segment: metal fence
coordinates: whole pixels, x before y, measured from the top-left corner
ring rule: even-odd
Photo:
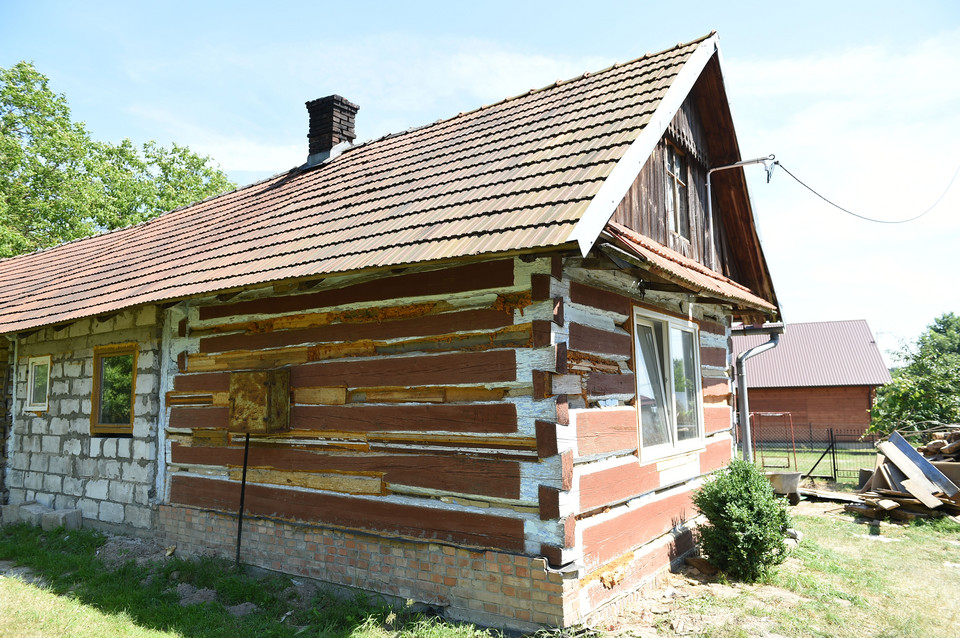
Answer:
[[[875,446],[879,438],[860,429],[793,424],[790,413],[751,413],[752,436],[755,462],[763,469],[770,472],[800,472],[805,477],[823,478],[836,482],[857,484],[861,469],[874,469],[876,454]]]

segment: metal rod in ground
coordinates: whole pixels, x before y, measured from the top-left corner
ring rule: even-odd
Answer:
[[[237,539],[236,548],[236,566],[239,570],[240,562],[240,552],[242,533],[243,518],[245,494],[245,487],[247,474],[250,434],[246,432],[241,483],[241,490],[238,517]]]
[[[826,455],[832,451],[833,447],[832,441],[828,446],[813,465],[808,471],[802,478],[809,478],[814,477],[813,473],[816,468]],[[827,478],[825,477],[815,476],[818,478]]]

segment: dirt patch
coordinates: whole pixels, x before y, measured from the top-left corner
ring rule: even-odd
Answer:
[[[217,599],[217,594],[215,590],[205,588],[199,589],[187,583],[181,583],[176,587],[176,591],[179,597],[181,606],[186,606],[202,604],[210,602],[215,602]]]
[[[161,561],[175,554],[176,546],[168,547],[154,540],[114,535],[107,535],[107,541],[97,550],[96,555],[109,567],[116,568],[131,560],[135,561],[138,566],[150,561]]]
[[[680,572],[665,575],[662,586],[623,610],[614,622],[598,628],[612,635],[633,638],[650,638],[654,636],[693,636],[709,633],[712,627],[735,626],[746,636],[760,636],[768,638],[780,638],[779,634],[772,631],[774,620],[755,613],[759,610],[775,607],[790,608],[800,606],[810,600],[784,589],[768,585],[754,585],[738,583],[725,584],[687,565]],[[826,502],[803,501],[791,509],[791,515],[818,516],[843,516],[843,508],[836,503]],[[742,599],[741,612],[711,608],[709,613],[698,613],[697,599]],[[799,560],[788,557],[781,569],[798,570],[802,567]]]
[[[14,561],[0,561],[0,577],[6,577],[15,578],[29,584],[34,584],[39,586],[46,587],[47,583],[31,569],[28,567],[15,565]]]

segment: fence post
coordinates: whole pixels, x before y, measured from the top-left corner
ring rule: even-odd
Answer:
[[[838,477],[838,463],[836,449],[836,441],[833,428],[829,428],[830,441],[831,445],[832,471],[832,480],[837,483]]]

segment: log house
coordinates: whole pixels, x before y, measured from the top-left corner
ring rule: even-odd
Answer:
[[[355,106],[337,95],[310,103],[311,141],[307,164],[267,180],[166,214],[147,223],[0,262],[0,331],[8,336],[14,410],[5,478],[11,502],[81,509],[85,524],[164,537],[183,550],[233,555],[245,448],[249,440],[241,560],[250,564],[434,605],[448,617],[519,630],[580,624],[609,614],[691,549],[695,516],[690,497],[705,475],[725,466],[732,454],[730,324],[777,318],[778,305],[757,235],[741,169],[715,175],[713,219],[706,219],[706,170],[741,160],[723,85],[715,33],[704,38],[393,136],[353,146]]]

